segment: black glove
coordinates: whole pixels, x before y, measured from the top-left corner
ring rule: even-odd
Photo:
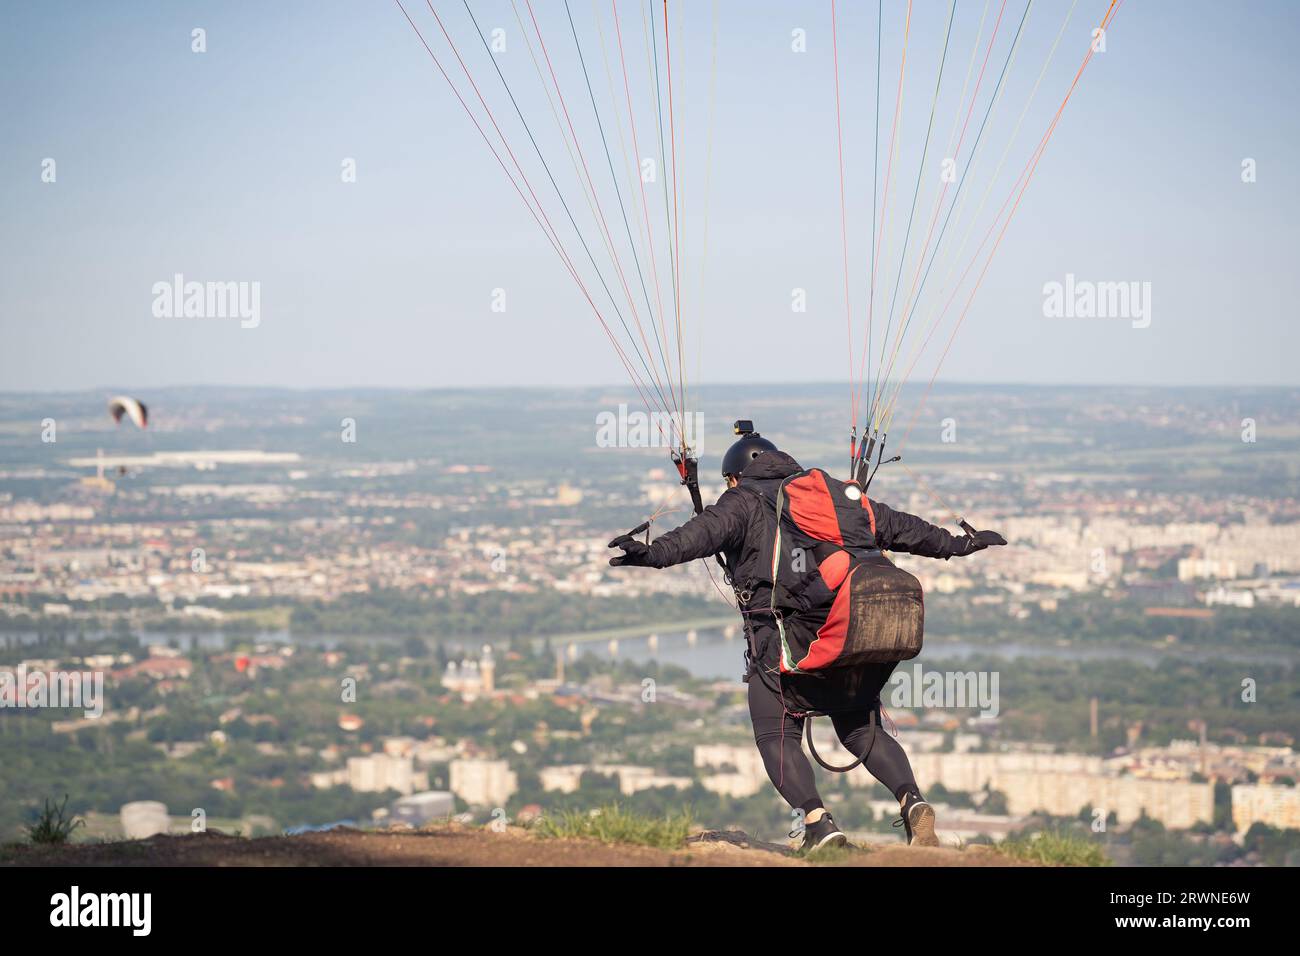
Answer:
[[[1006,540],[998,533],[986,530],[976,532],[973,536],[969,535],[958,540],[954,548],[953,555],[958,556],[965,556],[985,549],[991,546],[1003,546],[1007,544]]]
[[[609,566],[634,566],[647,567],[651,566],[650,557],[650,546],[629,534],[625,534],[615,538],[609,543],[608,547],[622,549],[623,553],[609,559]]]

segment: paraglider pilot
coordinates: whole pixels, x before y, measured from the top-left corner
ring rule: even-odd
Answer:
[[[922,796],[903,748],[890,733],[875,734],[881,718],[880,694],[898,661],[862,664],[821,675],[800,673],[782,665],[782,625],[773,612],[773,540],[778,522],[772,506],[775,490],[804,470],[796,461],[758,433],[744,433],[725,453],[721,470],[729,487],[716,502],[681,526],[649,543],[625,534],[610,543],[623,552],[610,560],[610,565],[662,568],[722,554],[738,598],[748,640],[745,677],[755,740],[772,783],[793,809],[803,812],[803,848],[807,851],[847,842],[818,795],[812,767],[801,746],[807,713],[829,714],[840,742],[897,798],[908,843],[937,847],[934,810]],[[1007,542],[992,530],[957,535],[917,517],[859,495],[870,514],[874,548],[942,559],[968,555]],[[843,485],[849,496],[859,493],[855,483]],[[821,574],[816,562],[809,564],[808,575]]]

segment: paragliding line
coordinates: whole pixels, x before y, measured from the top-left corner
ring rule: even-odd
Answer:
[[[530,0],[525,0],[525,5],[529,12],[533,23],[534,29],[536,35],[546,63],[551,76],[554,87],[571,134],[589,186],[595,199],[599,222],[604,233],[605,237],[611,248],[611,257],[618,273],[633,313],[633,317],[639,329],[643,342],[648,346],[645,340],[644,331],[636,312],[632,299],[631,291],[627,283],[626,277],[623,271],[621,263],[617,255],[613,250],[613,246],[612,237],[609,231],[590,172],[585,160],[585,156],[582,151],[568,110],[552,64],[538,25]],[[537,145],[518,105],[496,61],[494,56],[492,61],[495,68],[504,85],[520,119],[528,133],[529,137],[538,153],[539,159],[543,157]],[[490,52],[490,48],[471,11],[470,12],[471,18],[474,22],[476,30],[479,34],[480,38]],[[668,409],[675,409],[680,416],[681,409],[677,407],[673,401],[669,400],[664,400]],[[622,321],[622,314],[615,304],[616,313]],[[624,329],[631,338],[631,333],[624,322]],[[469,12],[469,5],[467,0],[463,0],[465,7]],[[647,365],[644,355],[641,355],[643,365]],[[663,398],[661,385],[656,386],[660,391],[661,398]],[[657,376],[652,373],[652,378],[658,381]],[[548,177],[550,175],[549,165],[547,166]],[[566,213],[569,207],[565,203]],[[543,165],[546,166],[544,158],[542,159]],[[425,0],[430,3],[430,9],[432,9],[430,0]],[[593,256],[592,261],[594,267],[595,263]],[[586,247],[585,239],[583,243],[585,249]],[[591,255],[589,249],[588,251],[589,258]],[[554,185],[554,180],[552,176],[552,182]],[[577,228],[575,223],[573,228]],[[637,350],[639,355],[641,350]],[[572,219],[571,213],[569,218]],[[556,188],[558,193],[558,185]],[[649,372],[648,364],[647,371]],[[606,290],[608,294],[608,288]]]
[[[908,248],[920,187],[924,173],[946,60],[955,12],[956,0],[952,0],[943,49],[939,66],[929,120],[915,186],[894,286],[885,334],[887,340],[892,324],[903,267],[906,261]],[[882,378],[887,378],[888,372],[892,367],[892,359],[889,369],[883,369]],[[902,337],[901,331],[899,336],[900,342]]]
[[[994,27],[970,102],[954,154],[954,158],[960,154],[960,150],[979,91],[989,58],[996,39],[1007,0],[1003,0]],[[884,368],[885,361],[884,357],[889,335],[887,330],[886,341],[882,342],[881,371],[877,383],[877,388],[872,398],[870,411],[873,425],[877,427],[881,424],[878,416],[880,396],[886,385],[887,372]],[[932,233],[949,184],[945,183],[939,197],[924,248],[928,249],[929,237]],[[897,339],[892,350],[898,349]]]
[[[1095,51],[1090,38],[1088,51],[1054,117],[1025,169],[1012,187],[1012,191],[1002,208],[1015,196],[1015,200],[1000,231],[981,272],[950,335],[920,402],[904,434],[903,441],[905,443],[927,401],[943,362],[946,357],[994,256],[1017,209],[1050,139],[1056,128],[1063,113]],[[1099,28],[1104,31],[1122,4],[1120,0],[1111,0],[1110,6]],[[984,241],[986,241],[1002,215],[1000,209]]]
[[[541,204],[503,136],[502,143],[515,165],[526,188],[537,204],[537,209],[530,203],[476,116],[457,88],[400,0],[394,0],[445,81],[480,135],[522,201],[574,280],[593,311],[628,373],[634,387],[647,407],[654,407],[643,389],[639,376],[631,364],[623,348],[616,338],[564,249]]]
[[[669,382],[672,378],[659,338],[659,333],[653,310],[649,298],[643,272],[632,236],[625,206],[613,165],[608,143],[581,47],[569,5],[569,0],[565,0],[565,7],[584,77],[606,157],[609,170],[619,204],[621,214],[651,323],[656,334],[655,339],[662,367]]]
[[[900,345],[916,311],[925,283],[942,246],[942,242],[968,174],[971,169],[990,115],[999,98],[1007,71],[1016,50],[1025,22],[1034,0],[1029,0],[1021,19],[1006,60],[1001,71],[971,150],[964,165],[962,175],[935,244],[926,271],[918,287],[914,276],[912,289],[905,304],[906,318],[899,334],[898,340]],[[890,359],[890,370],[899,353],[896,347]],[[927,249],[923,249],[918,265],[918,274]]]
[[[850,273],[847,234],[847,213],[846,208],[840,85],[839,76],[836,10],[835,0],[830,0],[831,32],[834,75],[836,128],[840,205],[841,237],[844,277],[844,292],[847,332],[850,346],[848,350],[852,434],[850,452],[850,472],[856,455],[857,406],[856,395],[857,380],[853,358],[853,336],[850,288]]]

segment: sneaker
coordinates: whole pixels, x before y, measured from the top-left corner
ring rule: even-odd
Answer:
[[[924,801],[918,800],[909,806],[899,822],[905,829],[908,845],[938,847],[940,844],[935,831],[935,814],[933,808]]]
[[[815,823],[805,824],[804,839],[801,849],[804,852],[811,852],[826,846],[844,846],[848,842],[845,834],[839,830],[830,814],[825,812]]]

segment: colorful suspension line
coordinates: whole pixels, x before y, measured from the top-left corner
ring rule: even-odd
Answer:
[[[1071,4],[1016,122],[1009,139],[957,249],[950,258],[950,265],[942,281],[941,290],[947,289],[958,262],[962,261],[970,237],[1000,176],[1012,148],[1017,140],[1024,121],[1034,101],[1074,13],[1078,0],[1072,0]],[[926,326],[929,330],[924,337],[912,346],[911,359],[884,411],[884,421],[889,424],[901,397],[902,383],[906,382],[933,334],[934,325],[927,322]],[[961,209],[958,214],[958,222],[963,219],[966,201],[970,194],[966,193],[961,198]]]
[[[569,0],[565,0],[565,8],[592,108],[606,158],[611,180],[616,194],[629,245],[650,320],[655,331],[655,340],[658,347],[661,364],[666,377],[671,382],[672,377],[664,354],[640,261],[632,235],[626,209],[616,175],[604,126],[591,83],[581,45],[569,5]],[[680,404],[676,407],[679,413],[685,411]]]
[[[884,338],[888,340],[892,325],[903,268],[906,260],[909,242],[920,188],[928,156],[928,150],[944,72],[955,11],[956,2],[953,0],[950,9],[943,47],[920,164],[918,168],[915,186],[892,296]],[[871,425],[877,428],[875,401],[873,397],[873,406],[870,410]],[[881,372],[882,380],[887,379],[889,370],[882,367]]]
[[[1062,115],[1095,51],[1094,41],[1090,38],[1088,50],[1051,122],[1022,173],[1017,180],[980,246],[971,265],[978,260],[980,252],[995,228],[1008,202],[1012,204],[975,284],[966,301],[917,408],[908,425],[902,441],[906,441],[927,401],[938,373],[967,314],[992,260],[1020,203]],[[1121,0],[1112,0],[1098,29],[1105,31],[1122,5]]]
[[[978,150],[991,113],[999,99],[1009,67],[1015,56],[1026,20],[1035,0],[1028,0],[1013,40],[983,117],[970,153],[967,158],[942,227],[934,246],[934,250],[919,285],[915,276],[905,305],[906,319],[899,333],[900,347],[914,315],[927,279],[935,261],[938,257],[947,228],[970,171],[973,167]],[[923,248],[917,267],[918,277],[927,250]],[[891,372],[898,353],[896,348],[889,362]]]
[[[599,214],[599,224],[611,251],[611,256],[623,286],[624,291],[641,335],[643,343],[645,342],[644,330],[637,317],[631,291],[618,256],[613,251],[613,242],[607,222],[599,202],[597,191],[575,130],[557,77],[538,23],[534,12],[531,6],[531,0],[525,0],[525,5],[530,14],[536,36],[550,75],[567,124],[574,141],[587,183],[596,201],[596,207]],[[666,403],[668,407],[676,410],[679,416],[682,412],[670,393],[670,398]],[[463,1],[468,9],[468,0]],[[497,67],[498,74],[500,75],[499,67]],[[496,63],[494,58],[494,68]],[[522,122],[522,112],[520,116]]]
[[[1002,0],[1002,4],[990,39],[976,84],[976,88],[972,95],[954,155],[959,155],[972,112],[978,99],[979,90],[997,35],[1006,1]],[[889,344],[888,335],[882,343],[881,368],[876,391],[872,396],[871,409],[872,428],[878,428],[880,423],[876,414],[878,406],[880,392],[886,380],[884,353]],[[940,194],[930,228],[931,235],[947,189],[947,182]]]
[[[628,374],[637,393],[648,409],[656,407],[627,355],[583,281],[546,213],[544,205],[529,182],[527,176],[459,53],[443,26],[443,32],[489,120],[519,176],[518,182],[480,122],[418,27],[400,0],[394,1],[462,108],[473,124],[505,175],[584,296]],[[605,290],[617,312],[617,306],[590,252],[570,213],[570,222],[588,254]],[[567,212],[567,205],[552,176],[552,184]],[[659,408],[674,425],[665,404],[660,404]],[[625,333],[633,341],[625,322],[620,314]],[[441,21],[430,4],[430,9],[442,28]],[[656,422],[661,432],[663,424]],[[539,156],[545,166],[544,157]],[[646,364],[642,355],[642,365]]]

